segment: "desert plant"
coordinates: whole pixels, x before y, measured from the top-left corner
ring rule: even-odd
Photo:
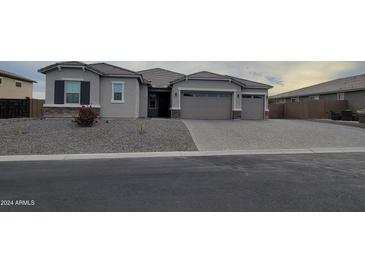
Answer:
[[[145,134],[146,132],[144,128],[144,124],[142,122],[140,125],[139,123],[138,130],[138,134],[141,135]]]
[[[98,115],[94,109],[90,106],[82,106],[77,117],[76,116],[74,120],[79,126],[86,127],[91,127],[95,122],[96,124],[96,120],[98,117]]]

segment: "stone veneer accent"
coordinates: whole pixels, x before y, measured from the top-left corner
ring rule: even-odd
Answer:
[[[75,117],[78,115],[80,107],[43,107],[43,117],[48,118],[56,118],[71,117]],[[99,114],[100,114],[100,108],[92,108]]]
[[[181,115],[181,110],[171,110],[171,118],[176,119],[180,119]]]
[[[242,111],[232,111],[232,119],[241,119],[241,115]]]

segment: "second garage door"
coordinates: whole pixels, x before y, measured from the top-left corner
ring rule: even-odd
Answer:
[[[262,96],[257,96],[245,95],[243,96],[242,97],[242,119],[255,120],[260,120],[264,119],[264,97]]]
[[[227,119],[231,119],[232,101],[232,96],[230,93],[208,92],[181,92],[181,118],[186,119],[215,119],[220,120]]]

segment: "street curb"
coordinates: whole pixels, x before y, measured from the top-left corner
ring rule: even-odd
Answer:
[[[43,161],[66,160],[80,160],[103,159],[151,158],[156,157],[191,157],[214,156],[223,156],[246,155],[259,155],[282,154],[309,154],[332,153],[365,153],[365,147],[349,147],[345,148],[315,148],[293,149],[270,149],[248,150],[238,150],[216,151],[184,151],[162,152],[147,152],[125,153],[111,153],[89,154],[64,154],[42,155],[12,155],[0,156],[0,162],[9,162],[32,161]]]

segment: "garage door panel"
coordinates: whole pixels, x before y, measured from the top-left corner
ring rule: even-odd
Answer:
[[[253,120],[263,120],[264,118],[264,97],[262,96],[246,96],[242,97],[242,119]]]
[[[231,100],[232,94],[216,93],[205,94],[201,93],[190,93],[183,93],[181,99],[181,117],[184,119],[231,119],[232,99]]]

